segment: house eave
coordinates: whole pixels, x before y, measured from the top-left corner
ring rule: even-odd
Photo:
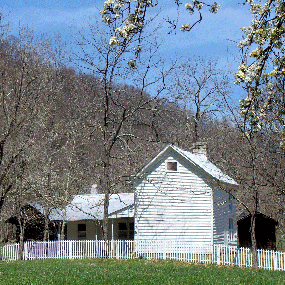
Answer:
[[[182,157],[191,164],[208,176],[210,176],[213,181],[217,181],[215,182],[221,184],[224,186],[228,188],[229,187],[237,189],[239,187],[238,183],[236,183],[231,177],[232,183],[224,181],[224,180],[216,178],[214,176],[192,160],[182,152],[181,153],[180,149],[170,144],[167,146],[151,160],[134,176],[133,181],[135,181],[139,179],[142,179],[146,171],[149,167],[151,165],[156,161],[170,149],[174,151]]]
[[[134,181],[138,179],[139,179],[143,178],[143,175],[148,167],[154,162],[167,151],[168,148],[172,148],[173,149],[171,145],[170,144],[167,146],[152,159],[140,170],[134,175],[133,180]]]
[[[123,208],[108,214],[109,219],[110,218],[113,218],[112,215],[117,215],[123,212],[132,208],[134,208],[135,204],[135,203],[132,204],[127,206]],[[129,217],[131,217],[135,216],[133,215],[131,216]]]

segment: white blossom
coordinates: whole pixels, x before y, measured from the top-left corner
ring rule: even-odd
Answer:
[[[214,3],[211,7],[209,11],[212,13],[217,13],[217,11],[222,7],[215,2]]]
[[[188,23],[189,24],[183,24],[180,29],[182,32],[189,30],[191,27],[192,26]]]
[[[132,68],[135,69],[137,66],[136,61],[134,60],[130,60],[126,63]]]
[[[114,36],[110,38],[109,44],[111,47],[115,46],[119,44],[119,39],[116,37]]]

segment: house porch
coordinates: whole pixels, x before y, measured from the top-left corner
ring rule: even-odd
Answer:
[[[87,220],[81,220],[77,221],[68,221],[67,224],[66,240],[94,240],[99,239],[97,240],[103,239],[102,221]],[[134,240],[134,217],[122,217],[118,218],[109,218],[108,235],[110,240]]]

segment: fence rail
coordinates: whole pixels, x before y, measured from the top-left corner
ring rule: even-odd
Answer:
[[[156,241],[148,240],[130,241],[114,240],[108,241],[98,240],[70,241],[25,242],[23,250],[23,260],[55,258],[106,258],[129,259],[141,257],[151,259],[171,259],[188,262],[208,263],[222,265],[233,265],[243,267],[252,267],[252,254],[250,249],[218,245],[206,245],[175,241]],[[280,270],[285,271],[285,252],[281,252],[265,250],[258,250],[258,267],[270,270]],[[0,253],[3,260],[9,261],[18,259],[19,244],[8,244],[0,247]]]

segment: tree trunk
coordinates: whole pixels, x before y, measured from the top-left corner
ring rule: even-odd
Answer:
[[[256,158],[257,158],[255,145],[251,144],[252,152],[252,183],[255,193],[255,210],[253,214],[251,216],[251,235],[252,249],[251,247],[252,255],[252,267],[256,269],[258,268],[258,256],[257,251],[256,232],[256,215],[259,209],[259,188],[257,184],[256,175]]]
[[[251,237],[252,245],[251,249],[252,253],[252,267],[256,269],[258,268],[258,262],[257,245],[255,232],[256,222],[256,214],[254,213],[251,217]]]
[[[24,233],[25,231],[24,226],[20,220],[19,222],[20,232],[19,247],[18,256],[18,260],[22,260],[23,259],[24,243]]]
[[[65,227],[66,223],[65,219],[66,215],[66,208],[64,208],[63,215],[63,219],[61,225],[60,240],[64,240],[65,238]]]
[[[198,122],[196,118],[195,117],[194,124],[194,142],[198,142],[199,137],[198,134]]]
[[[104,200],[104,204],[103,221],[103,237],[106,242],[108,239],[108,225],[109,220],[108,216],[109,200],[109,191],[106,191],[105,193]]]
[[[110,196],[109,181],[109,177],[108,175],[109,171],[108,166],[109,168],[109,164],[105,164],[104,171],[104,175],[102,178],[102,185],[101,185],[104,195],[104,199],[103,218],[103,238],[106,242],[108,239],[108,228],[109,220],[108,222],[109,217],[108,216],[109,200]]]
[[[199,131],[200,115],[200,102],[199,97],[196,97],[195,100],[196,110],[194,120],[194,141],[195,143],[198,142],[199,138]]]
[[[44,234],[43,241],[48,241],[49,239],[49,208],[47,207],[45,207],[45,221]]]
[[[106,242],[108,239],[108,227],[109,223],[108,218],[109,220],[108,213],[109,204],[110,194],[110,183],[109,179],[110,165],[109,160],[110,162],[110,156],[108,152],[106,152],[105,155],[104,169],[103,176],[101,182],[101,187],[104,194],[104,200],[103,219],[103,237]]]

